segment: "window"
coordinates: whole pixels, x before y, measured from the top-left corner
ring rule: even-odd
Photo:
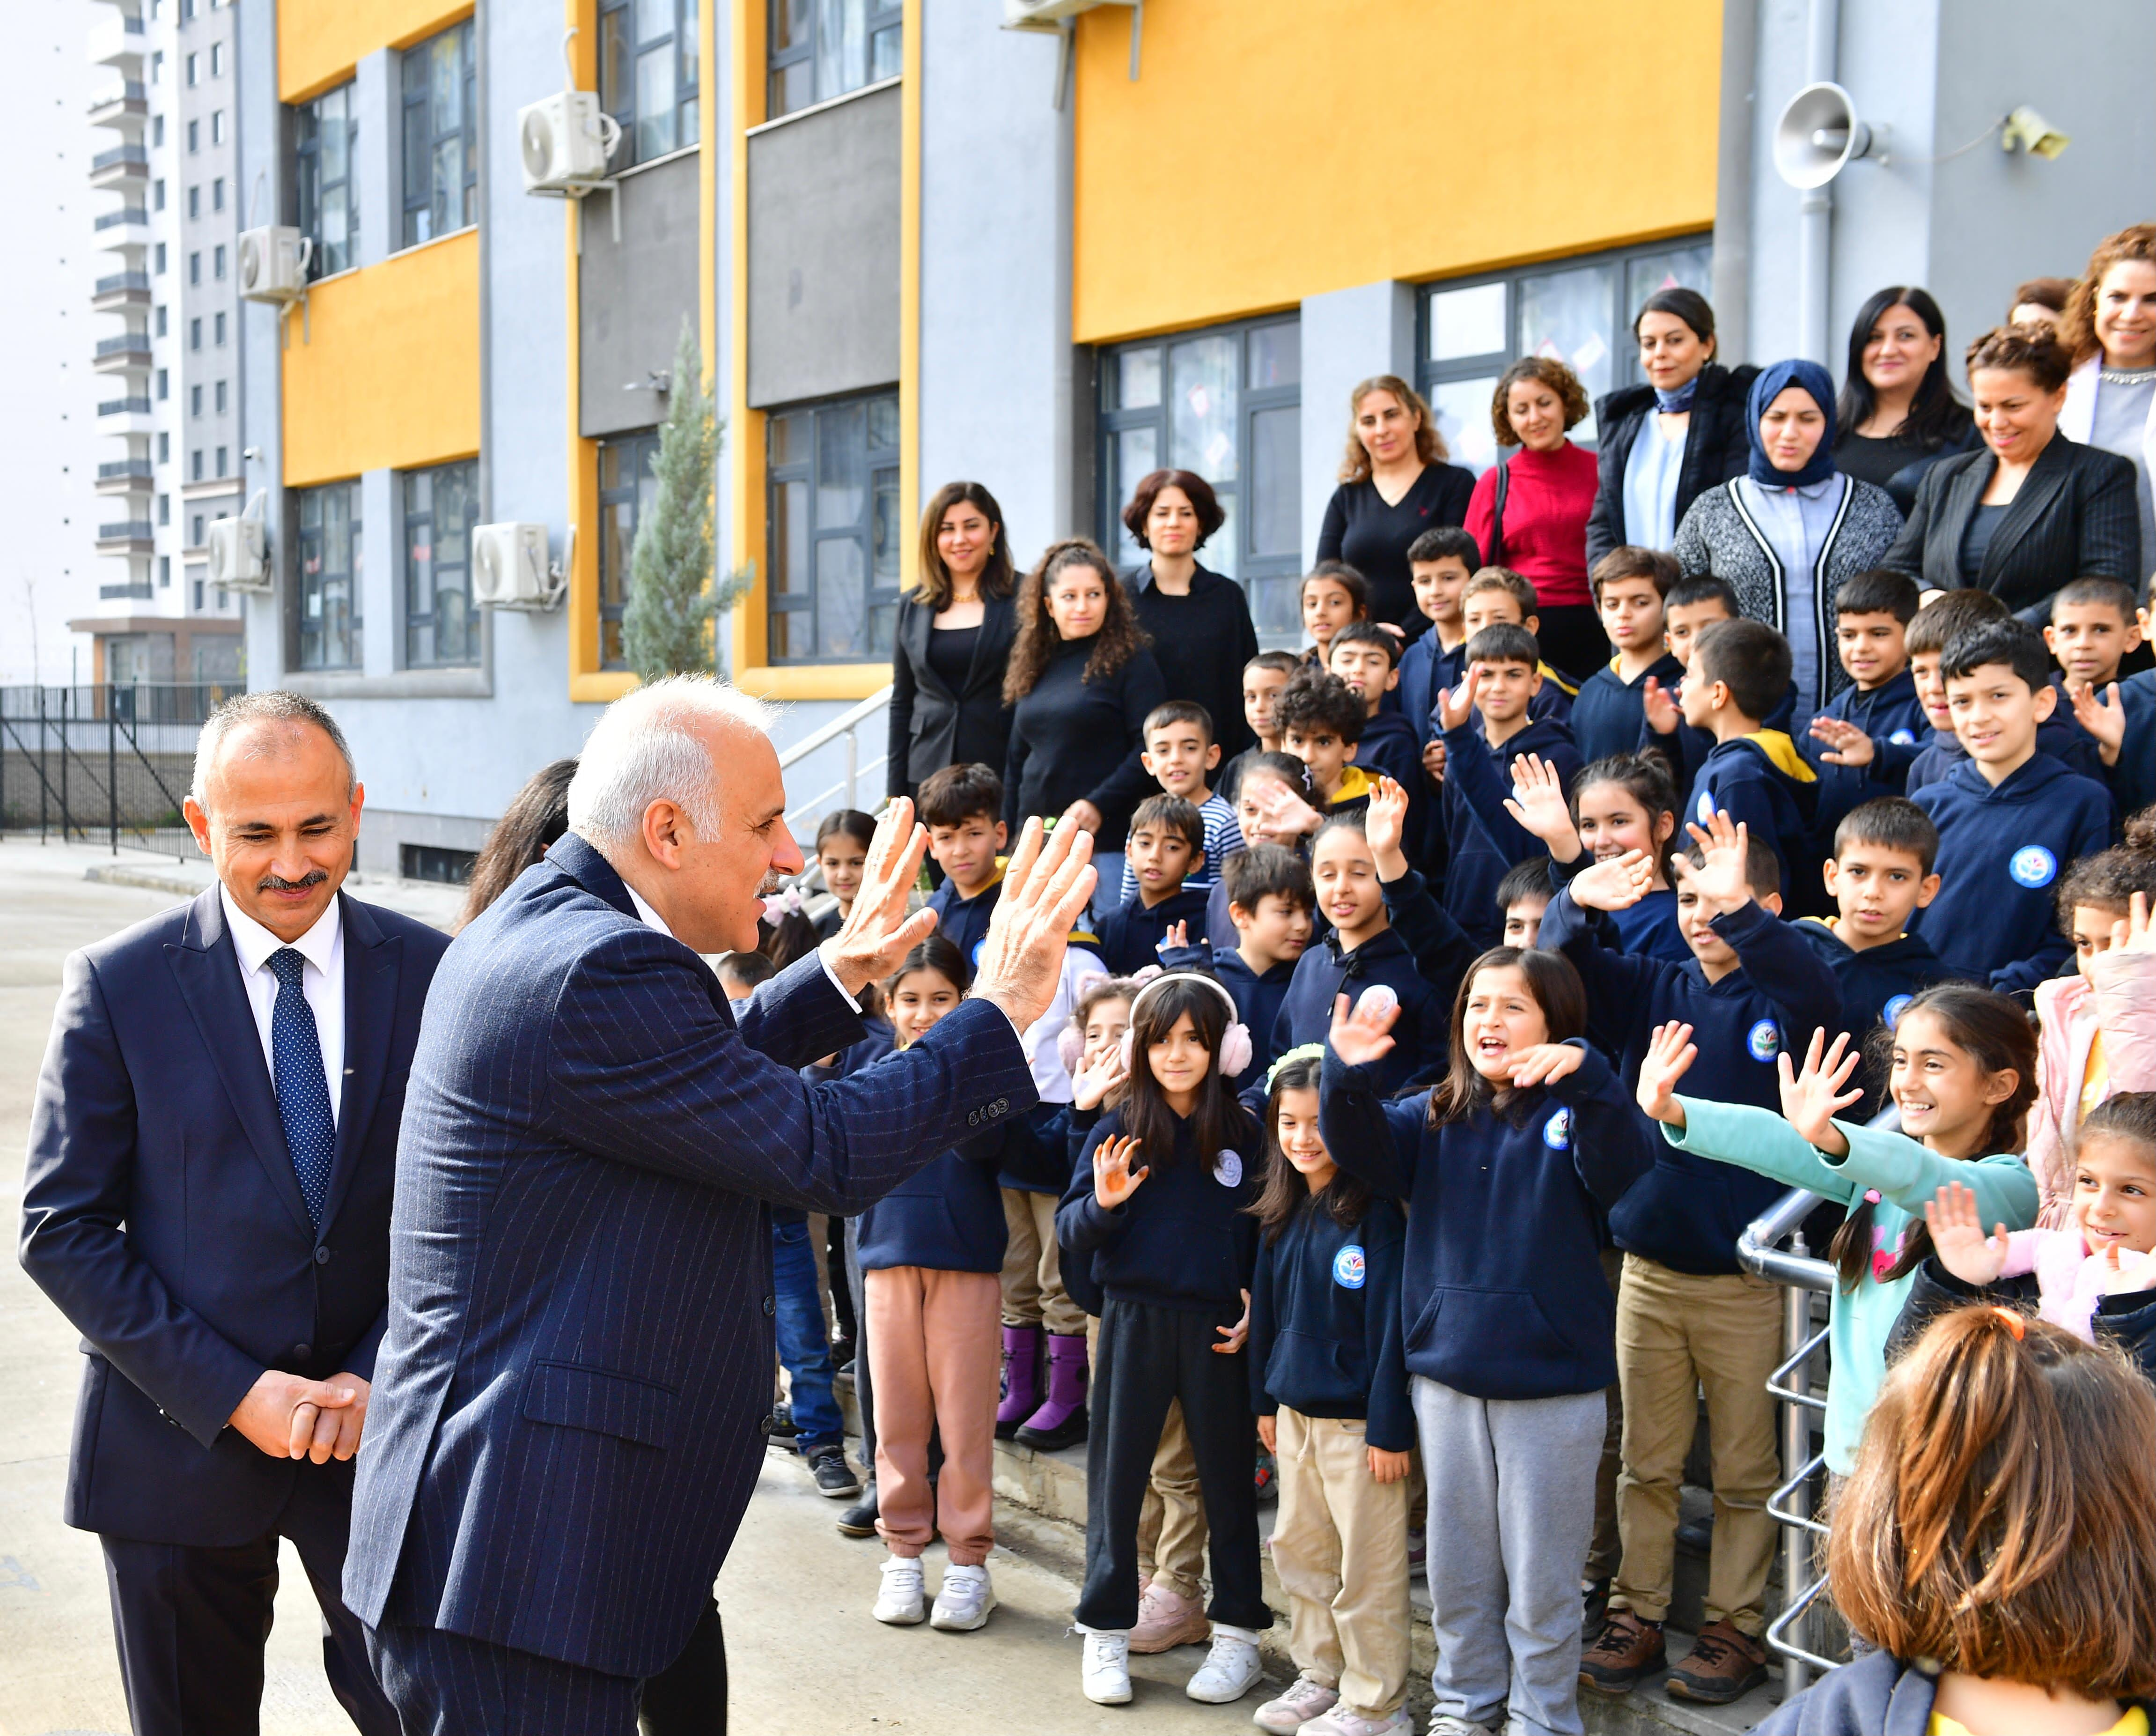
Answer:
[[[188,274],[190,285],[199,285],[201,281],[201,254],[199,251],[192,251],[188,256]]]
[[[226,275],[226,247],[221,244],[213,249],[213,276],[219,280],[223,280]]]
[[[222,77],[223,71],[223,44],[213,44],[209,52],[209,66],[210,74],[213,78]]]
[[[403,115],[403,246],[426,241],[470,224],[475,218],[475,59],[471,21],[467,20],[406,51],[402,58]]]
[[[221,311],[213,316],[214,342],[217,346],[223,347],[227,343],[227,314]]]
[[[157,462],[167,464],[170,460],[170,438],[168,431],[160,431],[157,437]]]
[[[189,339],[188,347],[191,351],[198,351],[202,348],[203,321],[199,317],[194,317],[189,321]]]
[[[1213,485],[1227,518],[1199,555],[1206,565],[1245,583],[1258,631],[1269,637],[1300,633],[1296,582],[1301,573],[1300,323],[1291,316],[1204,330],[1117,347],[1101,357],[1101,541],[1127,566],[1142,556],[1119,518],[1137,482],[1156,467],[1193,470]]]
[[[297,107],[294,111],[299,228],[312,242],[307,274],[311,280],[347,270],[355,264],[354,244],[357,227],[357,189],[352,171],[357,121],[353,117],[353,85],[348,83]]]
[[[844,6],[813,0],[770,0],[768,114],[772,119],[900,74],[901,68],[901,7],[898,0],[851,0]]]
[[[171,557],[161,555],[158,558],[159,575],[158,582],[160,588],[168,588],[171,582]]]
[[[621,126],[621,143],[617,148],[622,167],[653,159],[697,142],[699,133],[698,8],[694,0],[603,0],[598,24],[601,103]]]
[[[198,419],[203,413],[203,387],[198,383],[189,388],[190,415]]]
[[[214,385],[214,408],[218,414],[224,414],[228,408],[228,382],[220,379]]]
[[[191,155],[199,151],[199,141],[200,124],[198,120],[191,120],[187,122],[187,149]]]
[[[169,526],[171,520],[170,509],[172,498],[168,493],[160,493],[157,496],[157,521],[160,526]]]
[[[403,879],[459,886],[467,884],[477,864],[477,853],[444,847],[403,843],[400,845],[400,875]]]
[[[211,141],[213,144],[220,144],[225,141],[224,111],[221,109],[213,111],[211,117]]]
[[[888,657],[891,650],[900,577],[901,517],[898,491],[898,398],[888,393],[772,414],[767,419],[768,488],[769,655],[773,662],[864,661]]]
[[[151,117],[151,144],[153,148],[162,149],[165,141],[165,116],[161,114]]]
[[[167,369],[159,367],[156,373],[156,395],[158,400],[164,401],[169,398],[169,373]]]
[[[190,547],[199,547],[204,546],[205,526],[205,516],[198,512],[192,516]]]
[[[203,579],[198,578],[193,581],[193,608],[199,612],[204,609],[205,583]]]
[[[151,59],[151,83],[161,85],[165,58],[163,50],[153,51]]]
[[[192,449],[190,454],[190,480],[202,480],[204,476],[204,455],[201,449]]]
[[[651,470],[660,444],[655,432],[644,432],[600,441],[598,455],[600,489],[599,592],[600,660],[603,668],[625,668],[622,620],[629,583],[633,549],[638,521],[654,501],[657,484]]]
[[[154,330],[157,336],[162,337],[167,335],[167,308],[161,305],[154,309]]]
[[[218,478],[224,478],[228,474],[228,446],[220,445],[216,449],[215,461],[215,474]]]
[[[352,668],[360,665],[362,615],[360,582],[362,557],[361,484],[355,480],[298,490],[298,665],[304,669]]]
[[[213,182],[212,208],[213,211],[223,211],[225,205],[225,180],[222,177],[216,177]]]
[[[199,55],[190,52],[185,58],[186,84],[192,88],[199,83]]]
[[[477,516],[477,463],[467,460],[403,475],[406,665],[413,668],[476,664],[480,650],[480,619],[471,601],[470,579],[470,532]]]
[[[152,209],[162,212],[166,207],[166,182],[162,177],[153,181],[152,193]]]
[[[199,184],[188,187],[187,192],[187,217],[191,221],[198,219],[201,214],[201,189]]]
[[[1487,278],[1431,285],[1423,292],[1418,386],[1430,403],[1453,460],[1480,473],[1496,461],[1497,452],[1489,412],[1496,379],[1511,362],[1531,352],[1565,361],[1578,376],[1591,400],[1640,379],[1630,326],[1640,304],[1656,289],[1677,284],[1704,291],[1709,287],[1712,244],[1704,239],[1673,246],[1668,243]],[[1591,415],[1571,432],[1573,439],[1591,448],[1598,434]]]
[[[154,244],[154,271],[161,275],[167,270],[167,245],[162,241]]]

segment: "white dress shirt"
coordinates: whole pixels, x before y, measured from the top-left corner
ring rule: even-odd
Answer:
[[[220,898],[240,964],[242,976],[274,1086],[273,1014],[280,984],[267,963],[270,957],[290,943],[306,960],[300,987],[316,1020],[333,1121],[339,1116],[345,1053],[345,994],[340,901],[334,897],[316,922],[295,942],[286,943],[237,907],[228,890],[220,885]]]
[[[638,917],[644,925],[670,937],[676,937],[661,915],[624,879],[623,883],[631,899]],[[819,948],[817,956],[828,979],[855,1012],[860,1012],[860,1004],[857,998],[847,990],[832,969],[829,961]]]

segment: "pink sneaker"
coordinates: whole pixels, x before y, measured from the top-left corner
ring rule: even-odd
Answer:
[[[1148,1584],[1141,1597],[1137,1624],[1130,1631],[1130,1650],[1136,1654],[1161,1653],[1183,1644],[1204,1642],[1210,1638],[1210,1625],[1199,1600],[1183,1598],[1162,1584]]]

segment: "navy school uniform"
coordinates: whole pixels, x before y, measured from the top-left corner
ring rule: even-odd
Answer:
[[[2156,802],[2156,671],[2143,671],[2119,683],[2119,700],[2126,712],[2125,736],[2118,764],[2107,769],[2119,816],[2127,817]]]
[[[2113,805],[2107,788],[2041,751],[1994,788],[1969,761],[1912,798],[1938,828],[1940,891],[1929,907],[1914,915],[1912,925],[1928,939],[1941,958],[2005,994],[2026,993],[2057,972],[2071,953],[2071,942],[2058,929],[2054,901],[2056,881],[2076,860],[2107,847],[2113,829]]]
[[[1402,1289],[1403,1353],[1407,1370],[1476,1399],[1532,1400],[1595,1392],[1615,1381],[1614,1300],[1602,1270],[1607,1215],[1648,1172],[1654,1158],[1629,1096],[1606,1062],[1592,1050],[1568,1077],[1514,1095],[1502,1112],[1486,1104],[1442,1127],[1429,1124],[1429,1093],[1388,1101],[1378,1069],[1348,1066],[1328,1050],[1321,1080],[1321,1131],[1337,1163],[1383,1195],[1407,1203]]]
[[[1626,681],[1618,674],[1619,659],[1613,657],[1608,665],[1589,676],[1573,701],[1570,723],[1578,751],[1584,763],[1637,750],[1644,727],[1644,682],[1652,676],[1664,691],[1672,691],[1683,675],[1683,665],[1673,655],[1666,654],[1632,681]]]
[[[1909,768],[1930,732],[1930,724],[1917,694],[1912,675],[1906,667],[1892,679],[1868,691],[1846,686],[1822,708],[1820,716],[1852,723],[1871,739],[1874,757],[1867,767],[1849,768],[1828,763],[1821,757],[1830,750],[1829,744],[1810,735],[1808,728],[1795,736],[1797,747],[1819,778],[1815,829],[1821,855],[1831,854],[1832,830],[1843,815],[1863,802],[1882,795],[1903,794]]]
[[[1414,795],[1421,782],[1423,746],[1415,722],[1406,712],[1382,711],[1367,721],[1358,742],[1353,763],[1373,778],[1379,775],[1390,777]]]
[[[1399,711],[1414,723],[1424,742],[1435,738],[1436,731],[1430,722],[1439,688],[1455,686],[1461,677],[1465,639],[1447,650],[1440,646],[1435,629],[1423,633],[1402,655],[1399,665],[1399,682],[1391,698],[1398,698]]]
[[[977,965],[979,949],[986,937],[989,922],[1000,896],[1002,876],[1000,868],[995,881],[970,899],[960,896],[955,882],[947,877],[927,901],[927,907],[937,911],[939,931],[957,947],[966,963],[969,979]]]
[[[1133,894],[1099,925],[1100,953],[1110,973],[1122,977],[1161,962],[1158,949],[1171,926],[1180,921],[1191,926],[1188,938],[1196,944],[1205,943],[1210,889],[1183,888],[1153,906],[1145,906],[1142,895]]]
[[[1025,1116],[1012,1116],[1009,1126],[964,1142],[932,1160],[863,1213],[858,1223],[858,1261],[863,1271],[911,1266],[936,1271],[1000,1272],[1009,1236],[998,1176],[1011,1141],[1031,1138]]]
[[[1260,1243],[1251,1294],[1249,1347],[1253,1407],[1259,1415],[1274,1415],[1283,1405],[1306,1417],[1365,1420],[1367,1446],[1389,1451],[1408,1451],[1417,1443],[1404,1358],[1402,1301],[1405,1221],[1400,1207],[1391,1199],[1373,1198],[1358,1224],[1342,1225],[1316,1194],[1301,1199],[1276,1240]]]
[[[1253,970],[1234,946],[1194,947],[1163,951],[1158,962],[1168,970],[1204,969],[1220,981],[1234,998],[1238,1011],[1238,1020],[1245,1026],[1251,1038],[1253,1057],[1244,1079],[1261,1078],[1281,1051],[1273,1046],[1275,1026],[1299,960],[1281,960],[1260,974]]]
[[[1582,763],[1568,728],[1556,722],[1532,722],[1494,749],[1472,722],[1445,732],[1446,764],[1443,809],[1448,854],[1443,906],[1462,930],[1483,946],[1494,945],[1502,933],[1502,917],[1495,903],[1496,887],[1514,865],[1548,853],[1545,843],[1515,822],[1502,804],[1512,788],[1508,768],[1516,756],[1535,753],[1553,767],[1568,794]]]
[[[1625,1080],[1635,1081],[1656,1026],[1673,1020],[1692,1024],[1699,1055],[1687,1077],[1687,1089],[1700,1097],[1780,1111],[1777,1054],[1803,1055],[1815,1029],[1835,1034],[1843,1027],[1839,984],[1795,929],[1755,902],[1712,920],[1712,928],[1738,955],[1739,968],[1711,985],[1696,958],[1682,964],[1620,953],[1606,945],[1599,926],[1566,891],[1551,902],[1540,933],[1543,948],[1563,952],[1576,966],[1587,989],[1589,1040],[1619,1060]],[[1749,1223],[1785,1190],[1784,1184],[1680,1150],[1659,1138],[1653,1141],[1653,1170],[1612,1210],[1611,1228],[1618,1245],[1683,1273],[1709,1275],[1737,1272],[1736,1240]]]
[[[2109,770],[2102,763],[2100,748],[2095,739],[2074,720],[2062,695],[2051,716],[2037,725],[2036,746],[2039,752],[2056,759],[2071,773],[2099,782],[2107,780]],[[1969,758],[1951,729],[1933,731],[1911,764],[1903,792],[1913,800],[1918,792],[1943,780]]]
[[[1711,733],[1679,721],[1671,735],[1658,734],[1646,723],[1643,707],[1640,730],[1636,752],[1658,753],[1669,767],[1681,799],[1680,809],[1687,814],[1691,809],[1694,788],[1702,766],[1717,744]],[[1793,734],[1797,727],[1794,716],[1797,694],[1794,681],[1771,716],[1763,722],[1763,727]]]
[[[1839,936],[1833,921],[1806,917],[1792,924],[1796,932],[1835,975],[1840,991],[1844,1025],[1866,1056],[1855,1077],[1868,1095],[1859,1109],[1867,1115],[1876,1106],[1887,1081],[1887,1067],[1873,1058],[1868,1043],[1874,1030],[1882,1024],[1891,1030],[1911,998],[1939,981],[1967,980],[1969,974],[1943,962],[1922,935],[1908,932],[1892,942],[1862,950],[1851,948]]]
[[[1679,927],[1676,891],[1668,888],[1647,892],[1636,903],[1622,911],[1607,914],[1617,933],[1618,950],[1683,964],[1694,957]],[[1551,863],[1553,894],[1594,863],[1594,856],[1584,850],[1569,864]]]
[[[1722,812],[1774,848],[1781,865],[1781,893],[1785,903],[1809,914],[1825,907],[1818,851],[1813,835],[1818,809],[1818,781],[1788,736],[1774,730],[1718,742],[1700,767],[1685,819],[1705,826],[1714,812]]]

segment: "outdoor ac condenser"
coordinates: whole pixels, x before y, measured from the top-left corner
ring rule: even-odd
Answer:
[[[208,526],[208,578],[211,584],[234,591],[266,594],[274,588],[266,554],[265,523],[257,516],[220,518]]]
[[[564,586],[549,568],[547,527],[539,524],[506,522],[475,526],[471,532],[474,598],[484,606],[536,612],[551,609],[559,602]]]
[[[306,270],[311,259],[312,241],[294,227],[273,225],[247,229],[241,234],[238,244],[238,289],[242,299],[280,306],[302,296],[306,288]]]
[[[619,125],[600,108],[597,93],[572,89],[555,92],[520,110],[519,136],[526,193],[563,193],[583,190],[607,177],[607,162],[619,136]]]

